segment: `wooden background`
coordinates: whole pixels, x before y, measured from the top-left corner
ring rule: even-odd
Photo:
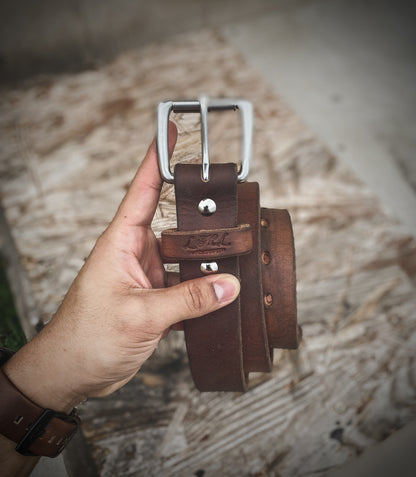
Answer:
[[[263,207],[289,208],[294,226],[297,257],[299,319],[305,337],[298,352],[277,351],[272,375],[252,374],[248,393],[198,393],[191,382],[182,333],[171,333],[133,381],[109,398],[91,400],[80,407],[85,435],[100,476],[285,476],[324,475],[329,469],[355,457],[416,417],[416,295],[415,291],[416,249],[414,240],[403,233],[393,217],[384,212],[371,192],[320,143],[301,121],[221,37],[206,29],[197,34],[179,36],[165,45],[151,46],[125,54],[108,66],[78,74],[39,78],[16,90],[3,91],[0,116],[1,153],[0,164],[1,200],[8,226],[16,250],[9,249],[16,294],[27,334],[32,334],[37,322],[46,322],[51,317],[95,241],[111,219],[155,132],[156,103],[168,99],[194,98],[200,95],[242,97],[253,101],[255,109],[255,160],[250,179],[259,181]],[[210,144],[215,159],[225,161],[238,159],[239,124],[235,114],[210,114]],[[200,155],[198,115],[176,116],[180,137],[173,160],[194,160]],[[157,232],[174,225],[174,199],[171,187],[165,186],[153,226]]]

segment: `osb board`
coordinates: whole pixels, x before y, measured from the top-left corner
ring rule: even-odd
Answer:
[[[84,431],[101,476],[119,475],[170,476],[278,476],[317,475],[356,456],[416,416],[416,366],[413,352],[416,345],[415,242],[401,232],[394,219],[381,210],[372,193],[332,156],[278,96],[242,60],[238,53],[214,32],[204,31],[126,54],[110,65],[80,74],[39,79],[18,90],[4,92],[1,109],[1,199],[30,289],[23,292],[43,322],[50,318],[95,241],[113,215],[155,131],[155,107],[160,100],[197,97],[201,92],[214,96],[243,97],[252,100],[255,107],[255,160],[250,180],[260,181],[263,206],[288,208],[293,218],[297,253],[299,319],[305,336],[299,352],[277,352],[273,374],[251,376],[251,389],[245,394],[198,393],[191,382],[181,333],[171,333],[141,372],[124,388],[107,399],[89,401],[81,407]],[[210,119],[210,141],[215,159],[238,158],[238,122],[235,115],[226,113]],[[176,117],[181,135],[174,160],[195,160],[200,153],[198,116]],[[166,186],[153,224],[156,232],[174,225],[174,198],[171,188]]]

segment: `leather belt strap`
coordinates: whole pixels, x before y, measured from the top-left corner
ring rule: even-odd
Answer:
[[[274,348],[297,349],[301,340],[301,329],[297,324],[295,251],[293,234],[290,216],[287,210],[281,210],[261,208],[262,224],[261,244],[262,248],[262,272],[264,287],[264,303],[269,345]]]
[[[197,165],[178,164],[174,171],[178,229],[165,231],[162,235],[162,254],[166,262],[180,261],[180,281],[202,277],[201,264],[204,260],[216,260],[219,273],[230,273],[240,278],[242,290],[238,299],[228,306],[202,318],[187,320],[184,324],[186,343],[191,371],[196,387],[201,391],[246,391],[249,372],[271,372],[273,357],[273,348],[297,348],[301,337],[296,317],[296,293],[294,244],[290,216],[286,210],[260,209],[258,183],[237,184],[236,164],[219,164],[211,165],[209,182],[201,180],[201,167]],[[204,215],[198,209],[198,204],[208,198],[216,203],[216,211],[210,215]],[[230,249],[236,253],[230,257]]]
[[[185,321],[184,328],[191,372],[197,388],[202,391],[222,390],[227,391],[244,391],[247,385],[243,367],[242,342],[240,310],[240,297],[226,307],[199,319]],[[195,230],[199,228],[203,230],[227,228],[235,228],[237,224],[237,172],[235,164],[224,164],[212,165],[210,171],[211,176],[208,182],[202,181],[200,165],[177,164],[174,170],[178,231],[182,232]],[[180,260],[180,277],[183,281],[203,276],[201,269],[201,260]],[[229,273],[239,277],[239,263],[238,256],[217,259],[218,267],[222,273]],[[198,209],[198,203],[208,198],[216,203],[216,211],[211,215],[202,215]]]
[[[248,372],[270,372],[272,365],[272,354],[269,347],[265,318],[263,300],[263,291],[261,261],[261,244],[260,239],[261,229],[260,222],[259,187],[257,183],[248,183],[238,184],[238,215],[239,221],[246,221],[251,225],[253,233],[253,249],[250,254],[240,258],[241,296],[241,310],[244,369]]]

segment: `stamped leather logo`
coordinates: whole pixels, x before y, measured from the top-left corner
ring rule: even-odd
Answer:
[[[202,234],[194,235],[190,235],[186,243],[183,248],[190,253],[194,254],[215,253],[219,254],[223,252],[233,244],[227,239],[229,232],[224,232],[222,233]]]

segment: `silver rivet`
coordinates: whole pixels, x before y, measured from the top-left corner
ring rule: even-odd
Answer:
[[[202,273],[207,274],[217,273],[218,271],[218,264],[215,262],[204,262],[202,263],[201,264],[200,269]]]
[[[201,200],[198,205],[198,209],[201,214],[205,216],[209,216],[215,213],[216,209],[216,203],[211,199],[207,198]]]

